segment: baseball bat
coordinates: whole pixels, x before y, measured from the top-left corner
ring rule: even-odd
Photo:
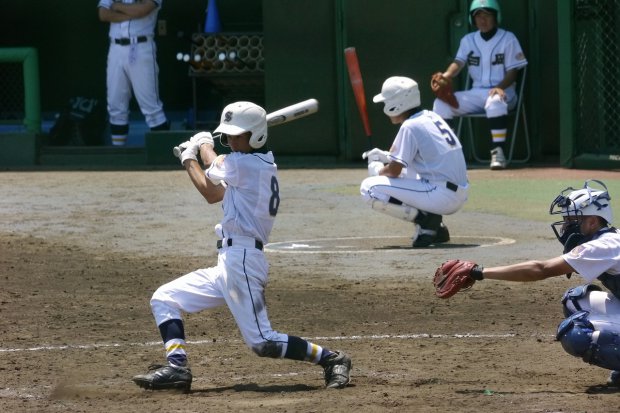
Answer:
[[[319,107],[319,103],[318,100],[312,98],[285,107],[272,112],[266,115],[266,118],[268,126],[275,126],[284,124],[310,115],[317,112]],[[174,156],[179,157],[182,149],[176,146],[173,149]]]
[[[344,52],[351,85],[365,132],[368,138],[369,147],[372,147],[372,140],[371,138],[372,134],[367,109],[364,86],[357,55],[355,47],[349,47],[344,49]]]

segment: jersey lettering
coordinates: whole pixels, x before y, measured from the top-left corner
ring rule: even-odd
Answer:
[[[505,60],[505,56],[502,52],[501,54],[496,54],[495,56],[495,60],[490,64],[495,65],[503,65]]]
[[[271,216],[276,216],[279,206],[280,201],[279,190],[279,185],[275,174],[271,179],[271,188],[272,194],[270,198],[269,207],[269,212]]]
[[[444,126],[441,121],[434,121],[435,126],[437,127],[446,141],[450,146],[452,146],[456,145],[456,137],[452,131],[448,128],[447,130]]]
[[[480,57],[478,56],[474,56],[474,51],[470,51],[470,52],[467,56],[467,64],[473,66],[479,66],[480,64]]]

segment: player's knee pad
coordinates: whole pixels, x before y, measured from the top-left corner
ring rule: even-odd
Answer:
[[[602,291],[599,286],[591,284],[584,284],[571,288],[565,292],[561,300],[565,317],[568,317],[577,312],[589,310],[589,306],[585,307],[584,306],[590,292],[593,291]]]
[[[284,343],[271,341],[266,341],[251,346],[252,351],[260,357],[276,358],[280,358],[283,356],[284,348]]]
[[[490,118],[503,116],[508,114],[508,105],[500,96],[496,94],[497,95],[490,96],[487,100],[485,104],[485,109],[487,117]]]
[[[616,370],[620,369],[620,324],[607,317],[599,317],[590,319],[588,312],[583,311],[575,313],[560,323],[555,339],[559,341],[566,352],[576,357],[580,357],[584,362],[607,369]]]

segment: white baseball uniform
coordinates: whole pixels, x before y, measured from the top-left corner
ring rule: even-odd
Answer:
[[[604,273],[611,277],[618,277],[618,285],[620,285],[620,234],[615,232],[605,232],[590,241],[577,246],[562,256],[567,263],[589,283],[593,282]],[[593,314],[620,316],[620,291],[616,291],[617,296],[604,291],[591,291],[588,295],[578,300],[581,310],[588,311]],[[570,308],[575,311],[579,309]],[[571,307],[571,303],[566,303]]]
[[[455,59],[459,63],[467,66],[469,75],[472,80],[472,89],[454,92],[459,104],[459,108],[454,108],[441,100],[435,98],[433,110],[445,119],[449,119],[465,114],[486,112],[487,117],[491,118],[506,115],[516,104],[516,94],[514,84],[506,89],[506,102],[497,95],[489,98],[489,90],[497,85],[504,79],[506,72],[512,69],[519,69],[527,66],[527,61],[520,45],[515,35],[511,32],[498,28],[494,36],[487,41],[482,38],[480,31],[469,33],[462,38]]]
[[[159,94],[158,78],[159,68],[156,59],[156,45],[154,41],[154,32],[157,20],[157,16],[163,0],[148,0],[154,2],[157,6],[151,13],[143,17],[121,22],[111,22],[109,30],[110,43],[107,61],[107,101],[110,124],[122,126],[129,124],[129,105],[133,92],[148,126],[152,128],[166,123],[167,121]],[[115,0],[99,0],[98,7],[110,9]],[[122,0],[122,3],[136,3],[136,0]]]
[[[452,130],[442,118],[432,111],[421,110],[403,122],[389,152],[388,159],[402,164],[404,168],[400,177],[394,178],[383,176],[370,176],[361,183],[360,191],[365,201],[371,205],[375,199],[387,204],[391,197],[419,210],[441,215],[455,213],[465,204],[468,194],[468,180],[466,166],[461,144]]]
[[[225,157],[222,165],[213,164],[205,173],[209,179],[225,181],[227,186],[223,202],[223,218],[221,224],[221,238],[217,266],[193,271],[160,287],[154,294],[151,302],[157,326],[170,319],[181,319],[181,312],[191,313],[227,304],[244,338],[249,348],[256,348],[267,340],[283,343],[280,347],[282,357],[286,351],[287,335],[273,331],[267,316],[264,293],[264,289],[267,282],[269,265],[262,249],[268,240],[279,204],[279,190],[277,176],[277,167],[271,152],[246,154],[234,152]],[[174,343],[167,343],[167,347]]]

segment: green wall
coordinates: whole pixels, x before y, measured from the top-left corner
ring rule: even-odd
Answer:
[[[225,31],[264,31],[265,63],[265,106],[268,111],[311,97],[320,100],[319,114],[271,129],[270,145],[282,155],[318,155],[357,161],[367,143],[343,62],[343,48],[349,46],[356,47],[364,80],[374,146],[388,147],[396,131],[372,99],[386,77],[397,74],[413,77],[420,83],[423,107],[431,108],[433,98],[428,84],[431,73],[446,67],[453,55],[459,38],[467,28],[453,26],[455,17],[461,18],[469,5],[465,0],[218,0],[222,25]],[[60,3],[43,0],[9,2],[4,0],[0,11],[0,47],[36,47],[39,52],[41,80],[41,109],[47,112],[59,111],[71,96],[86,94],[104,99],[108,25],[97,20],[96,0],[66,0]],[[558,70],[556,6],[558,0],[502,0],[503,27],[517,34],[530,62],[526,104],[536,158],[559,155],[557,74]],[[159,18],[166,21],[167,34],[158,38],[161,95],[167,111],[185,111],[192,105],[192,86],[187,67],[175,60],[176,52],[190,50],[188,35],[202,29],[207,1],[165,0]],[[221,96],[206,82],[198,82],[199,106],[218,111],[221,107]]]

